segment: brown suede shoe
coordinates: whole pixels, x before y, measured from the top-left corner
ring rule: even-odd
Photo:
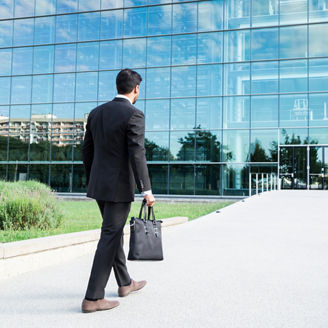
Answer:
[[[120,297],[124,297],[128,295],[132,292],[139,290],[145,286],[147,282],[145,281],[141,281],[137,282],[132,279],[130,285],[126,286],[122,286],[118,288],[118,294]]]
[[[82,303],[82,312],[85,313],[91,313],[91,312],[107,310],[117,307],[120,303],[117,301],[111,301],[104,299],[100,299],[96,301],[91,301],[84,299]]]

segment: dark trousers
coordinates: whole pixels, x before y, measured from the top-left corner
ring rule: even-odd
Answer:
[[[113,267],[116,280],[119,286],[125,286],[130,284],[131,280],[126,267],[126,260],[123,247],[123,230],[131,207],[131,203],[118,203],[101,201],[97,201],[99,207],[102,215],[103,220],[101,230],[101,236],[97,246],[92,267],[88,285],[85,297],[91,299],[102,299],[105,295],[105,290],[112,268]]]

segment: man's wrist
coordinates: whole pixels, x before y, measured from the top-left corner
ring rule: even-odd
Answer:
[[[147,195],[148,195],[152,194],[152,190],[146,190],[148,191],[143,191],[141,194],[143,197]]]

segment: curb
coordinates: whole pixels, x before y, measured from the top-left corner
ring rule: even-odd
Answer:
[[[52,236],[43,237],[14,242],[4,243],[0,244],[0,261],[15,257],[23,256],[31,254],[53,250],[60,248],[83,244],[99,240],[100,236],[100,229],[93,230],[63,234]],[[171,218],[163,219],[162,227],[165,227],[184,223],[188,221],[188,217],[175,217]],[[130,233],[129,225],[124,226],[124,235],[129,235]]]

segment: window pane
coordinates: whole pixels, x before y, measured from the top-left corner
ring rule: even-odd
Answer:
[[[222,65],[203,65],[197,67],[197,96],[213,96],[222,94]]]
[[[29,170],[28,179],[35,180],[36,180],[42,183],[47,184],[49,183],[49,165],[47,164],[38,164],[34,165],[30,164],[29,166]]]
[[[202,1],[204,2],[199,2],[198,7],[198,31],[211,31],[218,30],[222,29],[223,7],[223,2],[221,1]]]
[[[185,195],[194,194],[194,166],[190,165],[170,165],[170,183],[169,194],[174,194]]]
[[[78,7],[79,11],[90,11],[99,10],[100,8],[100,0],[91,0],[93,1],[87,0],[79,0],[79,4]]]
[[[287,129],[280,129],[280,144],[307,144],[308,142],[308,129],[296,128],[289,128]]]
[[[171,32],[171,11],[172,7],[170,6],[157,6],[155,7],[149,7],[148,10],[148,33],[149,35],[153,35],[170,34]]]
[[[284,27],[280,28],[280,58],[288,58],[307,57],[307,30],[306,26],[295,26],[293,27]]]
[[[109,41],[101,42],[100,45],[100,57],[99,68],[102,69],[118,69],[122,67],[122,41],[120,40],[118,41]]]
[[[66,13],[73,12],[77,11],[77,0],[57,0],[57,13]]]
[[[171,132],[170,135],[170,153],[172,156],[171,160],[174,161],[194,161],[195,145],[195,135],[194,131],[180,131],[178,132]]]
[[[195,131],[196,137],[196,161],[207,162],[220,162],[221,142],[221,131],[206,131]]]
[[[309,117],[310,121],[309,122],[310,126],[327,126],[328,114],[328,93],[323,93],[325,94],[310,94],[309,97],[309,106],[310,110]]]
[[[90,40],[94,41],[99,39],[100,25],[100,14],[101,13],[98,12],[94,13],[78,14],[78,39],[79,41]]]
[[[85,172],[83,165],[73,165],[73,171],[72,192],[85,193],[86,193],[87,189],[87,186]]]
[[[167,194],[168,190],[168,166],[166,165],[149,165],[148,163],[149,176],[151,181],[152,189],[153,193],[156,194]]]
[[[230,29],[235,28],[242,28],[249,27],[250,23],[250,1],[228,0],[226,1],[225,10],[226,8],[225,22],[225,27]]]
[[[198,63],[212,63],[221,62],[222,60],[222,38],[223,34],[221,33],[204,33],[198,35],[198,50],[197,59]]]
[[[32,102],[35,103],[48,103],[52,102],[53,86],[53,75],[41,75],[37,76],[33,76]]]
[[[20,17],[33,16],[34,14],[34,1],[24,0],[15,0],[15,17]]]
[[[308,126],[308,100],[306,94],[301,94],[297,95],[280,95],[280,127],[300,126],[304,127]]]
[[[222,127],[222,98],[197,98],[197,108],[196,127],[203,129],[218,129]]]
[[[11,106],[10,111],[10,124],[9,147],[9,161],[16,160],[26,161],[28,158],[28,147],[30,132],[30,122],[29,124],[30,116],[30,105],[25,105],[23,106]]]
[[[14,23],[14,38],[13,45],[15,46],[24,45],[24,46],[33,44],[34,21],[34,19],[23,19],[21,20],[15,20]]]
[[[172,61],[173,65],[188,64],[192,64],[196,63],[196,35],[184,35],[180,36],[174,36],[173,38],[172,53]]]
[[[280,92],[307,92],[307,60],[294,60],[292,61],[280,61]]]
[[[278,127],[278,96],[252,96],[251,99],[251,126],[256,128],[261,127]]]
[[[74,14],[72,15],[56,16],[56,42],[73,42],[77,40],[77,15]]]
[[[328,56],[328,46],[327,42],[323,42],[321,41],[325,40],[327,34],[328,24],[320,24],[318,25],[310,25],[309,28],[309,48],[310,56]]]
[[[250,97],[225,97],[223,100],[223,128],[249,128],[250,124]]]
[[[94,42],[90,43],[81,43],[77,45],[77,70],[80,71],[86,71],[97,70],[98,68],[99,43],[97,42]]]
[[[51,140],[52,144],[51,153],[51,158],[53,161],[57,161],[72,160],[72,148],[74,131],[73,127],[74,125],[73,121],[74,113],[74,104],[54,104],[53,109],[53,118],[51,134]]]
[[[103,72],[99,72],[99,92],[98,99],[101,101],[106,101],[106,102],[113,99],[117,93],[116,88],[116,77],[119,71],[107,71]]]
[[[170,104],[169,100],[150,100],[146,101],[146,130],[168,130],[169,128],[169,116]]]
[[[11,21],[4,21],[0,22],[0,47],[7,47],[12,45],[12,26],[13,22]],[[1,6],[0,8],[0,18],[1,16]]]
[[[251,90],[253,94],[268,93],[278,93],[278,62],[266,62],[260,63],[251,63],[252,71],[252,79]]]
[[[56,74],[54,77],[54,102],[59,102],[74,101],[75,85],[75,74]]]
[[[193,129],[195,126],[195,99],[189,98],[191,99],[177,99],[171,100],[171,129]]]
[[[239,163],[243,162],[248,161],[249,145],[249,130],[223,130],[223,160],[229,162],[235,162]]]
[[[123,19],[123,10],[115,10],[117,11],[101,12],[101,28],[100,39],[104,39],[117,38],[122,37]]]
[[[171,61],[171,37],[156,37],[152,38],[149,38],[147,44],[148,48],[147,55],[147,65],[150,66],[169,66]]]
[[[271,28],[269,29],[260,29],[252,31],[252,60],[274,59],[278,58],[278,28]]]
[[[145,137],[145,141],[146,155],[147,161],[168,161],[169,147],[169,133],[167,132],[146,132]]]
[[[24,48],[14,48],[13,51],[13,61],[12,74],[17,75],[22,74],[20,75],[27,74],[31,74],[32,72],[32,58],[33,48],[31,47],[28,47]]]
[[[101,0],[101,9],[106,9],[119,8],[123,7],[123,0]]]
[[[169,97],[170,95],[170,68],[156,68],[154,69],[147,69],[147,88],[146,92],[147,98],[162,98]]]
[[[55,38],[55,17],[43,17],[41,18],[36,18],[35,21],[34,42],[34,44],[46,44],[53,43]]]
[[[173,67],[172,70],[172,91],[171,93],[172,97],[195,96],[196,94],[196,67],[194,66],[188,66],[184,67]]]
[[[140,6],[145,5],[147,4],[147,0],[124,0],[124,5],[125,7],[129,6],[133,7],[131,6]]]
[[[309,137],[310,143],[327,144],[328,144],[328,129],[327,127],[325,128],[316,128],[318,129],[313,128],[309,129]],[[325,167],[327,167],[327,162],[326,164],[327,159],[326,158],[328,156],[325,156],[325,163]],[[327,154],[327,150],[325,150],[325,155]]]
[[[69,44],[67,45],[56,45],[55,48],[55,72],[70,72],[75,71],[76,51],[76,45],[74,44]]]
[[[280,23],[283,24],[304,23],[308,22],[307,21],[307,0],[297,0],[299,1],[291,0],[285,0],[280,2]]]
[[[252,26],[268,26],[277,25],[278,21],[279,0],[252,0]]]
[[[124,40],[123,43],[123,66],[132,68],[139,67],[144,67],[146,63],[146,39],[133,39],[131,40]]]
[[[187,4],[179,4],[173,5],[173,33],[180,33],[193,32],[197,31],[197,4],[193,3],[189,3]]]
[[[310,60],[309,63],[309,85],[310,91],[328,91],[328,59],[316,59],[314,60]]]
[[[27,177],[27,165],[18,164],[20,165],[15,164],[15,165],[7,165],[8,171],[7,177],[8,181],[25,181]]]
[[[195,195],[221,195],[220,180],[220,166],[216,165],[196,165],[195,188]]]
[[[226,64],[224,68],[224,95],[242,95],[250,93],[250,64]]]
[[[13,16],[13,14],[14,0],[4,0],[6,1],[2,1],[2,2],[0,5],[0,19],[5,19],[14,17]]]
[[[147,8],[137,8],[133,9],[129,9],[125,10],[124,15],[124,35],[129,37],[136,36],[143,36],[147,33],[146,32]]]
[[[310,22],[316,22],[323,21],[327,21],[328,13],[328,1],[326,0],[309,0],[309,12]]]
[[[50,184],[51,188],[58,192],[71,192],[72,190],[72,165],[68,164],[69,165],[51,165],[50,168],[51,175],[50,176]]]
[[[248,195],[249,189],[248,190],[249,180],[249,169],[247,165],[229,165],[224,165],[224,170],[222,174],[224,176],[223,183],[223,195],[227,195],[234,196],[242,195],[243,196]]]
[[[0,91],[1,89],[0,96],[0,105],[10,104],[10,78],[8,77],[3,77],[1,78],[0,79]],[[0,111],[0,121],[2,115]]]
[[[56,10],[56,0],[35,0],[35,14],[36,16],[43,15],[48,15],[55,14]]]
[[[97,103],[95,102],[87,102],[83,103],[75,103],[74,124],[74,136],[73,153],[74,161],[82,161],[82,151],[85,128],[87,122],[87,118],[89,113],[92,109],[97,107]]]
[[[0,76],[3,75],[10,75],[11,73],[11,69],[12,53],[11,49],[2,49],[4,50],[0,50]]]
[[[81,73],[77,74],[76,87],[76,100],[79,101],[96,101],[97,99],[98,72],[93,72],[91,73]]]
[[[53,72],[54,51],[54,46],[43,46],[39,47],[34,47],[33,62],[34,60],[33,69],[33,73],[37,74],[42,73],[49,73]]]
[[[50,131],[52,116],[52,105],[43,105],[33,105],[31,111],[31,122],[30,145],[30,160],[33,161],[39,160],[42,161],[48,161],[50,154]]]
[[[246,61],[250,59],[250,31],[234,31],[226,32],[224,38],[225,36],[225,49],[224,60],[225,62]]]
[[[11,103],[14,104],[29,104],[31,100],[31,76],[24,76],[20,77],[14,77],[12,78]]]

